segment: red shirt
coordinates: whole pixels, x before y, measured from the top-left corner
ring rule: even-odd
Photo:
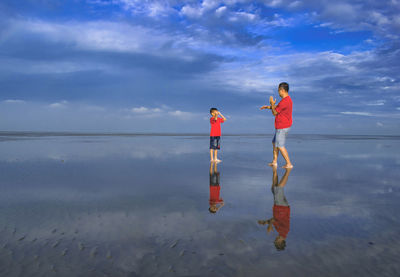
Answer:
[[[210,136],[221,136],[221,125],[219,125],[225,121],[221,118],[214,119],[214,117],[211,117],[210,120],[211,127]]]
[[[211,204],[215,204],[222,203],[224,199],[220,198],[220,186],[210,186],[210,196],[209,203]]]
[[[275,118],[275,128],[278,129],[282,129],[291,127],[292,123],[292,106],[293,104],[291,99],[290,96],[286,96],[288,97],[283,98],[276,107],[275,109],[277,113],[276,117]]]
[[[280,236],[286,238],[287,235],[290,229],[290,208],[291,207],[287,206],[274,205],[273,208],[273,216],[275,220],[273,223],[277,232],[278,232]]]

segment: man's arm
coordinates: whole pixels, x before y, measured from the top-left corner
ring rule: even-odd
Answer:
[[[276,107],[275,104],[272,104],[271,107],[271,111],[274,116],[275,116],[279,113],[276,111]]]
[[[270,96],[269,101],[271,105],[271,111],[274,116],[276,116],[278,114],[276,110],[276,104],[275,106],[276,100],[276,99],[274,100],[272,96]]]
[[[263,105],[265,106],[261,106],[260,109],[261,110],[267,109],[271,109],[271,106]]]

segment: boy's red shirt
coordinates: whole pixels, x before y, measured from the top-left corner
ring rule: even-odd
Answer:
[[[282,99],[276,107],[275,109],[277,113],[276,117],[275,118],[275,128],[277,129],[281,129],[288,128],[292,126],[292,108],[293,104],[291,99],[290,96],[286,96],[286,97]]]
[[[274,205],[273,208],[273,216],[275,220],[273,223],[277,232],[278,232],[280,236],[286,238],[287,235],[290,229],[290,208],[291,207],[287,206]]]
[[[223,200],[224,199],[220,198],[220,187],[219,185],[217,186],[210,186],[210,196],[209,203],[212,204],[218,204],[223,202]]]
[[[210,120],[211,127],[210,136],[221,136],[221,125],[219,125],[225,121],[221,118],[214,119],[214,117],[211,117]]]

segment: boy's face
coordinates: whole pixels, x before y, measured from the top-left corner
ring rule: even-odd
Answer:
[[[286,92],[284,89],[278,89],[279,96],[282,98]]]
[[[211,113],[212,116],[214,117],[218,115],[218,111],[217,110],[213,110]]]

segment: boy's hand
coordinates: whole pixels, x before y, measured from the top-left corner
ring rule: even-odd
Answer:
[[[269,101],[271,105],[274,105],[276,102],[276,98],[274,101],[273,96],[270,96]]]
[[[265,106],[260,107],[260,110],[267,109],[271,109],[271,106],[263,105]]]

